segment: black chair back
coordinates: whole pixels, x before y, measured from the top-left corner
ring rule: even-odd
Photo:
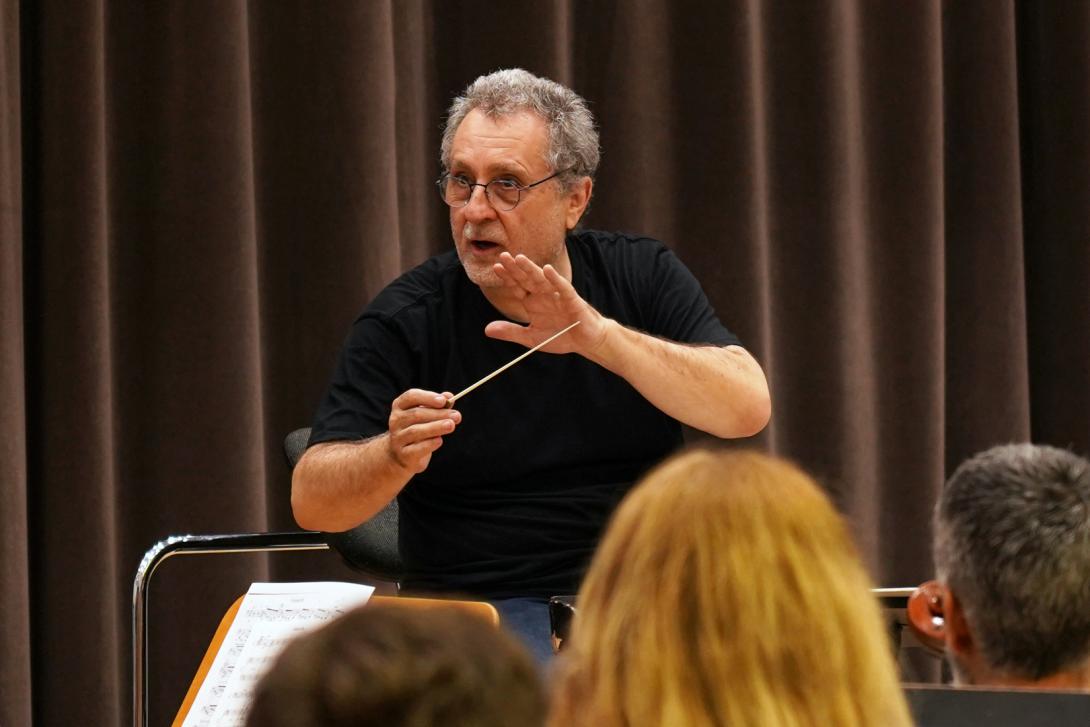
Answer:
[[[984,688],[964,688],[910,685],[904,690],[917,727],[962,727],[966,725],[985,725],[995,727],[1081,727],[1090,723],[1090,694],[1071,692],[1050,692],[1026,690],[1008,690]]]
[[[326,533],[326,539],[330,546],[339,552],[349,566],[382,580],[396,583],[400,581],[404,570],[398,547],[398,531],[399,516],[398,503],[395,497],[385,508],[368,520],[352,529],[342,532]],[[294,430],[285,437],[283,448],[289,465],[293,469],[307,447],[311,431],[309,427]]]

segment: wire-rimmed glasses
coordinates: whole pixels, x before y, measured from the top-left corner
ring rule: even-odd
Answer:
[[[497,211],[509,211],[515,208],[521,200],[521,194],[570,170],[566,169],[557,171],[542,179],[527,185],[522,185],[510,178],[498,178],[486,183],[471,182],[465,176],[444,173],[437,182],[440,194],[445,203],[454,208],[467,206],[475,187],[483,187],[488,201]]]

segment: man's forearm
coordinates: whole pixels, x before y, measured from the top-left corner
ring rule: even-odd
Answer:
[[[675,343],[630,329],[610,320],[603,340],[587,357],[624,378],[657,408],[684,423],[723,438],[750,436],[760,431],[768,422],[771,409],[766,379],[758,363],[741,347],[698,346]]]
[[[294,517],[300,526],[307,529],[335,532],[350,529],[377,513],[391,501],[412,477],[413,472],[397,463],[390,455],[388,435],[384,434],[361,442],[334,442],[317,444],[306,451],[293,470],[291,500]]]

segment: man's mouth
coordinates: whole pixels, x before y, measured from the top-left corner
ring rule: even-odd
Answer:
[[[497,243],[485,240],[471,240],[470,243],[471,247],[476,251],[481,252],[488,252],[500,247]]]

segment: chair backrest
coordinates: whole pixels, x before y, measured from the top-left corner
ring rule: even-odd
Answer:
[[[289,433],[285,438],[283,445],[284,452],[290,469],[293,469],[302,455],[305,451],[310,437],[311,431],[311,427],[303,427],[295,430]]]
[[[399,582],[404,571],[398,545],[398,526],[399,516],[398,503],[396,497],[386,507],[371,518],[352,529],[343,532],[327,533],[326,540],[332,548],[336,549],[351,567],[385,581]],[[292,469],[304,452],[310,437],[311,428],[295,429],[285,437],[283,448],[289,465]]]
[[[961,727],[965,725],[988,725],[992,727],[1072,727],[1086,725],[1090,707],[1090,694],[1074,692],[1051,692],[1040,690],[985,688],[979,687],[945,687],[909,685],[904,690],[916,724],[920,727]]]

